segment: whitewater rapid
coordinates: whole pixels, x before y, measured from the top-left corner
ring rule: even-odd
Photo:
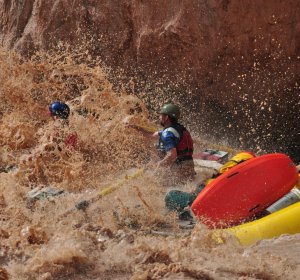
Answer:
[[[0,96],[0,163],[3,168],[0,174],[0,279],[130,279],[134,280],[155,279],[298,279],[300,272],[299,259],[300,235],[284,236],[275,239],[262,241],[249,247],[242,247],[235,238],[229,237],[224,244],[218,244],[211,238],[212,232],[199,223],[194,230],[184,230],[179,227],[176,216],[166,212],[164,205],[164,195],[171,188],[163,186],[151,172],[141,170],[153,155],[153,148],[139,133],[124,126],[124,119],[142,123],[147,126],[156,126],[155,121],[141,99],[121,91],[116,92],[101,67],[82,63],[67,54],[54,56],[40,54],[30,60],[25,60],[14,53],[0,49]],[[46,112],[48,104],[54,100],[61,100],[68,103],[72,111],[69,128],[56,127]],[[60,151],[48,145],[53,133],[57,128],[64,134],[74,131],[78,134],[78,146],[73,151]],[[33,188],[46,186],[62,190],[62,194],[28,203],[27,195]],[[198,168],[197,180],[201,181],[211,176],[212,170]],[[93,201],[84,211],[74,207],[78,202],[89,199]],[[197,138],[195,148],[199,151],[208,145],[215,145]],[[113,191],[99,198],[99,191],[112,186]],[[181,186],[181,190],[192,190],[195,182]]]

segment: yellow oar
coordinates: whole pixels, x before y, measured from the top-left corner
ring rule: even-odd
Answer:
[[[130,175],[126,175],[124,178],[113,184],[106,187],[100,191],[99,196],[102,197],[113,192],[124,184],[124,183],[137,177],[144,173],[144,168],[139,168],[141,169],[137,169],[134,173]]]
[[[123,119],[123,122],[128,125],[130,126],[134,126],[148,132],[153,133],[157,131],[157,128],[148,120],[138,118],[131,116],[127,116],[127,117]]]
[[[153,126],[144,125],[138,124],[137,126],[149,132],[153,133],[157,131],[157,128]]]
[[[85,211],[90,204],[95,202],[105,196],[113,192],[123,185],[124,183],[137,177],[144,173],[144,168],[139,168],[141,169],[137,169],[134,173],[130,175],[126,175],[123,179],[120,180],[116,183],[110,185],[106,187],[99,192],[99,194],[92,198],[87,200],[83,200],[76,204],[75,207],[76,208],[73,208],[64,213],[64,215],[66,215],[75,210],[81,210]]]

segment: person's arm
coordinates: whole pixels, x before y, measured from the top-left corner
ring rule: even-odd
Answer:
[[[154,133],[149,131],[142,127],[132,124],[126,124],[126,126],[134,129],[143,134],[143,136],[149,139],[157,140],[159,138],[159,134],[158,132],[154,132]]]
[[[179,133],[177,137],[176,134],[174,131],[167,129],[163,131],[161,135],[161,138],[164,144],[164,146],[166,153],[165,157],[160,161],[158,163],[158,167],[169,166],[175,162],[177,158],[177,150],[176,148],[179,142]]]
[[[177,152],[176,148],[173,148],[167,152],[165,157],[160,161],[158,163],[158,167],[168,166],[175,162],[177,158]]]

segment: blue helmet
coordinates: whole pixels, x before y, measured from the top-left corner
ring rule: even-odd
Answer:
[[[68,119],[68,118],[70,114],[70,109],[68,105],[64,103],[59,101],[55,101],[49,105],[49,111],[52,117],[53,116],[57,116],[61,118],[62,119]]]

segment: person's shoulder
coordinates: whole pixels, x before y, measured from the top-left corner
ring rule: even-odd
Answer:
[[[169,127],[165,129],[164,129],[162,133],[162,136],[165,137],[173,137],[180,138],[180,135],[178,131],[173,127]]]

